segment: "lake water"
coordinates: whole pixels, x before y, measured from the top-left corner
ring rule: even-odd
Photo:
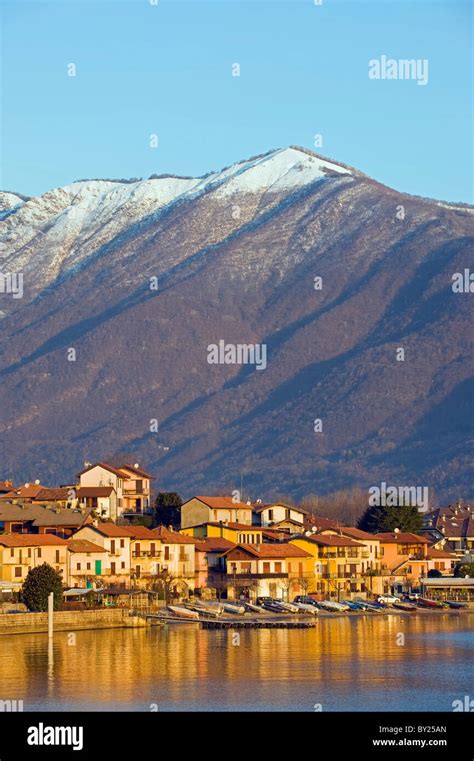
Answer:
[[[24,700],[24,711],[44,710],[149,711],[152,703],[160,711],[230,710],[313,711],[318,703],[324,711],[452,711],[452,701],[473,693],[474,613],[442,613],[322,617],[313,630],[241,630],[239,645],[232,631],[204,631],[194,625],[180,624],[164,628],[122,629],[76,632],[75,639],[66,633],[55,633],[52,647],[48,648],[47,636],[43,634],[0,637],[0,699]]]

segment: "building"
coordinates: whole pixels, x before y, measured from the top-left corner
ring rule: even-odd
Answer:
[[[449,552],[455,552],[460,560],[466,554],[474,554],[474,510],[470,505],[460,502],[455,505],[438,508],[427,513],[424,517],[423,527],[420,532],[439,548]]]
[[[110,520],[117,510],[117,495],[113,486],[97,487],[88,487],[84,486],[75,488],[76,501],[79,506],[83,508],[87,508],[93,510],[98,516],[104,520]]]
[[[346,537],[362,544],[366,550],[362,552],[361,571],[362,574],[369,570],[376,571],[380,570],[381,564],[380,541],[375,535],[353,527],[344,527],[342,526],[336,529],[331,528],[322,530],[320,535],[337,535]]]
[[[212,522],[180,530],[181,533],[195,538],[218,537],[224,538],[235,544],[239,543],[258,544],[263,542],[263,529],[259,526],[253,526],[246,524],[236,523],[232,522],[228,523],[221,522],[221,523]]]
[[[368,552],[361,543],[348,537],[336,535],[323,535],[314,533],[309,536],[303,535],[291,539],[290,543],[307,551],[312,557],[310,583],[308,592],[313,593],[320,599],[341,599],[359,595],[371,590],[366,583],[366,577],[362,573],[362,561],[368,559]]]
[[[209,590],[214,589],[220,592],[224,589],[226,589],[226,585],[222,583],[222,577],[225,572],[225,561],[222,555],[228,550],[235,546],[233,542],[221,537],[210,537],[195,542],[195,590]]]
[[[113,523],[101,523],[96,526],[92,525],[83,526],[75,535],[74,540],[86,540],[103,548],[107,551],[101,570],[102,581],[106,584],[128,586],[130,585],[131,560],[131,544],[130,527],[117,526]]]
[[[155,532],[143,526],[131,526],[126,528],[131,538],[131,558],[130,562],[131,568],[131,582],[134,587],[151,588],[159,582],[162,572],[163,547],[160,540]]]
[[[420,578],[427,576],[432,562],[428,556],[430,542],[427,538],[410,532],[403,532],[395,531],[375,534],[374,536],[380,540],[381,570],[391,573],[388,580],[393,591],[402,592],[410,591],[413,587],[419,587]]]
[[[151,504],[151,482],[155,477],[144,471],[137,463],[133,465],[125,464],[120,466],[119,470],[124,474],[123,493],[123,506],[125,512],[139,513],[140,514],[149,511]]]
[[[155,478],[139,467],[138,463],[133,465],[126,464],[116,467],[107,463],[88,464],[77,476],[79,480],[79,486],[78,490],[79,498],[88,496],[96,497],[100,495],[88,494],[83,489],[107,487],[113,489],[107,495],[101,494],[102,509],[106,511],[105,515],[112,520],[117,520],[124,512],[131,513],[142,513],[150,510],[151,500],[151,481]]]
[[[311,572],[311,555],[304,549],[288,543],[269,543],[260,545],[239,544],[224,552],[222,556],[226,563],[225,579],[228,597],[237,598],[243,596],[249,599],[254,599],[259,596],[269,596],[285,600],[292,599],[293,596],[306,593]]]
[[[10,582],[23,583],[30,570],[44,563],[48,564],[61,574],[66,583],[67,569],[67,542],[63,539],[53,535],[7,534],[0,534],[0,582]]]
[[[430,578],[422,577],[420,581],[422,595],[428,598],[439,600],[450,600],[468,603],[469,607],[474,607],[474,578],[455,578],[451,577],[435,578]]]
[[[70,509],[55,505],[40,505],[20,502],[14,504],[6,502],[0,502],[0,531],[28,534],[54,534],[65,539],[71,536],[82,527],[89,524],[93,524],[94,520],[91,509]]]
[[[188,592],[193,591],[195,587],[195,546],[196,540],[179,532],[173,531],[161,526],[150,531],[160,543],[160,561],[161,565],[160,570],[162,577],[168,579],[168,584],[181,596],[187,596]]]
[[[210,523],[238,523],[252,526],[252,506],[238,501],[234,501],[232,497],[222,496],[196,496],[181,505],[181,528],[184,529]]]
[[[67,540],[67,583],[70,588],[78,587],[83,588],[88,586],[95,587],[97,584],[97,579],[103,576],[106,569],[106,559],[107,551],[104,547],[85,539],[73,539]]]
[[[281,529],[286,529],[291,532],[302,531],[307,513],[300,508],[282,503],[273,503],[269,504],[257,504],[253,506],[254,522],[263,527],[273,527]]]

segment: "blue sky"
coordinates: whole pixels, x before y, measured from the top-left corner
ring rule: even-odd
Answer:
[[[472,202],[472,32],[470,3],[453,0],[392,1],[324,0],[320,7],[311,0],[216,0],[209,2],[127,0],[3,0],[3,83],[1,187],[31,195],[83,178],[147,177],[154,172],[198,175],[270,149],[294,144],[314,148],[314,134],[322,134],[320,153],[355,166],[380,181],[406,192],[448,200]],[[429,59],[429,82],[424,87],[411,80],[371,80],[368,76],[368,60],[379,57]],[[158,134],[158,149],[149,148],[149,134]],[[76,77],[66,75],[69,63],[76,64]],[[240,63],[240,77],[232,77],[233,63]]]

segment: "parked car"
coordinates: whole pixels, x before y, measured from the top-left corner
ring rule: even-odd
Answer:
[[[308,604],[313,606],[317,609],[319,607],[317,603],[314,599],[309,596],[305,595],[299,595],[294,598],[293,603]]]
[[[272,597],[268,596],[258,596],[256,600],[257,605],[261,606],[265,604],[273,603],[274,601]]]
[[[388,604],[388,605],[399,602],[400,598],[397,596],[389,594],[383,594],[385,595],[380,595],[377,599],[378,602],[384,604]]]

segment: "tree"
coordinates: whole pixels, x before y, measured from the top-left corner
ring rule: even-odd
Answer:
[[[54,596],[54,610],[60,610],[63,599],[63,587],[61,574],[46,563],[45,563],[30,570],[22,586],[21,599],[31,612],[43,612],[48,610],[48,596],[52,591]]]
[[[371,533],[393,532],[397,528],[402,532],[416,533],[422,528],[423,522],[423,517],[416,507],[408,505],[398,505],[393,506],[372,506],[367,509],[361,518],[358,523],[358,528]]]
[[[470,578],[474,578],[474,562],[460,562],[456,567],[454,571],[454,576],[460,578],[468,577]]]
[[[155,501],[154,516],[157,525],[172,525],[174,529],[179,529],[181,525],[181,515],[180,510],[182,503],[181,497],[175,492],[159,492]]]
[[[442,577],[442,574],[440,570],[438,569],[430,569],[428,572],[428,578],[438,578]]]

